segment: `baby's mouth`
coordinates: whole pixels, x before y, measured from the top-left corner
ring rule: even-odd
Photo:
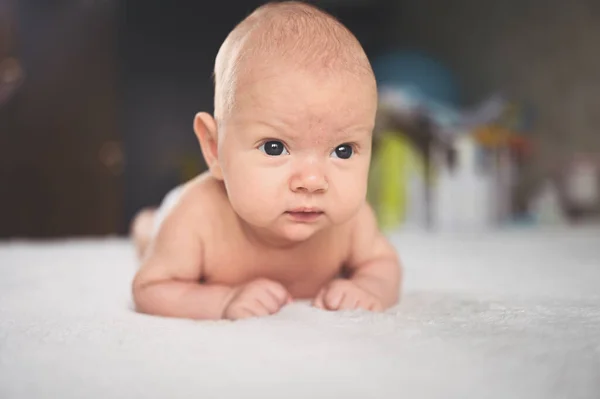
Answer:
[[[285,214],[293,220],[298,222],[302,222],[306,223],[309,222],[313,222],[319,219],[324,213],[322,210],[315,208],[297,208],[285,212]]]

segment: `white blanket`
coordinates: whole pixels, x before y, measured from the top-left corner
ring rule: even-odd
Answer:
[[[137,265],[130,242],[120,239],[37,242],[7,242],[0,244],[0,398],[471,398],[600,398],[600,229],[589,228],[570,231],[509,231],[494,233],[427,236],[419,233],[396,234],[393,239],[406,265],[404,292],[401,305],[381,315],[362,312],[334,313],[317,310],[297,302],[273,317],[236,322],[202,322],[161,318],[138,314],[131,310],[130,282]]]

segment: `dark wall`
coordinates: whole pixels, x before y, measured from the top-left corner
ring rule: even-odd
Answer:
[[[0,17],[0,238],[15,237],[46,237],[108,234],[123,230],[119,132],[116,120],[116,0],[105,0],[101,2],[13,0],[0,0]],[[19,85],[13,84],[17,69]]]

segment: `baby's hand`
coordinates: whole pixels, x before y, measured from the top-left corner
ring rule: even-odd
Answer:
[[[344,279],[337,279],[323,287],[314,300],[313,305],[319,308],[329,310],[351,310],[360,308],[366,310],[379,312],[383,310],[383,306],[381,300],[374,295],[361,288],[350,280]]]
[[[291,302],[291,296],[282,284],[266,279],[257,279],[237,288],[236,288],[223,313],[223,318],[234,320],[237,319],[266,316],[277,312],[285,305]]]

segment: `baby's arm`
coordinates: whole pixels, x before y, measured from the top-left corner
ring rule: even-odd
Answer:
[[[229,297],[233,295],[233,288],[225,286],[200,284],[200,280],[203,275],[203,249],[193,209],[188,209],[180,203],[165,219],[157,236],[150,246],[140,269],[134,278],[132,290],[136,308],[139,312],[163,316],[196,319],[221,319]]]
[[[402,273],[400,262],[394,248],[379,230],[372,209],[366,204],[357,216],[353,230],[349,257],[345,266],[351,274],[348,280],[341,279],[333,281],[321,291],[315,300],[315,306],[332,310],[363,308],[370,310],[381,310],[394,305],[398,302]]]
[[[366,204],[361,211],[354,229],[350,257],[347,266],[351,273],[351,281],[380,299],[384,308],[395,305],[398,300],[402,274],[401,266],[395,249],[378,228],[376,219],[370,206]]]

